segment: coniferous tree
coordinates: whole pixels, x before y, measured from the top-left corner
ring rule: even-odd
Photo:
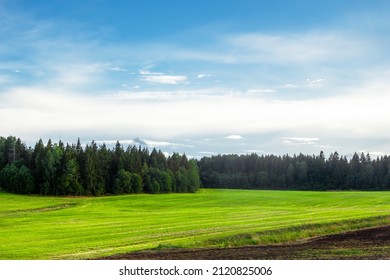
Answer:
[[[199,169],[195,161],[194,160],[190,160],[188,165],[189,165],[188,173],[189,183],[188,187],[188,191],[193,193],[197,191],[201,186],[201,184],[199,174]]]
[[[0,137],[0,170],[1,170],[5,167],[7,163],[6,154],[5,143],[5,139],[4,137]]]
[[[84,156],[84,181],[85,187],[84,187],[86,195],[101,195],[105,193],[105,183],[103,175],[100,172],[100,168],[98,164],[98,158],[97,151],[98,149],[96,143],[92,140],[91,146],[87,145],[85,149]]]
[[[59,186],[58,178],[60,178],[59,174],[62,170],[61,169],[61,163],[63,152],[61,148],[57,145],[53,145],[50,138],[45,148],[45,156],[43,160],[44,179],[43,182],[43,194],[59,195],[59,190],[58,186]]]
[[[104,186],[104,193],[109,193],[113,192],[113,183],[111,179],[115,174],[111,174],[111,166],[112,156],[106,145],[103,143],[97,150],[96,161],[97,159],[97,170],[99,174],[99,177],[102,182]]]

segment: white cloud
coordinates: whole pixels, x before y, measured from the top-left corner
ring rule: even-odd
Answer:
[[[262,63],[284,65],[298,64],[307,66],[312,64],[323,63],[338,63],[355,58],[357,59],[369,55],[375,42],[364,36],[341,31],[325,30],[316,30],[296,33],[251,33],[223,34],[217,38],[213,43],[214,47],[193,49],[174,46],[168,46],[160,45],[158,50],[163,50],[166,58],[174,58],[178,60],[197,61],[204,61],[225,64],[255,64]],[[154,55],[149,49],[148,54]],[[156,53],[155,55],[156,59],[160,53]]]
[[[226,136],[225,139],[236,140],[240,140],[244,138],[240,135],[228,135],[230,136]]]
[[[324,144],[326,145],[316,145],[314,146],[320,148],[324,149],[328,149],[337,150],[339,147],[328,144]]]
[[[154,147],[158,148],[163,147],[170,147],[174,148],[181,147],[193,148],[195,146],[190,145],[175,143],[163,141],[148,140],[144,139],[146,140],[142,140],[150,147]]]
[[[140,75],[164,75],[164,73],[158,72],[153,72],[148,69],[142,69],[139,71]]]
[[[244,138],[240,135],[298,135],[294,137],[288,136],[281,139],[287,147],[303,149],[311,147],[315,149],[330,143],[345,151],[358,145],[354,139],[372,139],[378,142],[390,138],[390,115],[385,113],[390,102],[389,84],[379,79],[360,87],[347,89],[340,95],[304,100],[280,100],[265,98],[261,96],[244,96],[220,89],[208,95],[206,91],[187,91],[183,98],[182,92],[132,92],[133,98],[126,99],[130,93],[123,96],[81,96],[75,92],[50,88],[26,87],[6,90],[1,93],[0,119],[8,120],[0,123],[0,129],[4,135],[16,135],[24,139],[38,139],[46,135],[63,136],[71,134],[73,137],[89,135],[88,139],[98,139],[99,134],[114,139],[123,139],[123,133],[128,132],[149,139],[174,139],[178,137],[203,139],[210,136],[225,135],[227,140],[239,140]],[[159,147],[185,147],[177,141],[167,141],[145,140],[148,145]],[[368,147],[375,151],[386,151],[386,147],[382,146],[369,145],[367,140],[360,149]],[[213,141],[209,141],[203,148],[206,152]],[[156,96],[165,102],[151,102]],[[299,135],[315,135],[316,137],[300,137]],[[229,135],[233,129],[237,134]]]
[[[128,70],[128,69],[117,67],[109,67],[108,70],[118,72],[127,72]]]
[[[239,133],[232,135],[228,135],[226,139],[235,140],[242,139],[242,134],[279,131],[288,134],[308,133],[320,136],[328,133],[348,137],[367,136],[388,137],[390,118],[386,107],[390,102],[390,93],[385,83],[382,87],[377,83],[354,91],[353,94],[308,100],[277,100],[226,94],[199,95],[195,92],[188,91],[184,99],[180,92],[138,92],[121,96],[107,96],[103,97],[89,96],[79,96],[69,91],[61,91],[50,88],[17,88],[1,94],[0,118],[8,121],[0,123],[0,129],[5,134],[25,135],[27,131],[34,131],[38,136],[52,130],[71,131],[98,131],[111,134],[131,130],[136,135],[164,138],[171,136],[209,135],[225,134],[233,129]],[[282,140],[306,143],[318,142],[318,138],[294,137],[286,137]],[[146,102],[155,98],[160,95],[165,102]],[[133,102],[138,98],[143,102]],[[129,95],[133,95],[131,99],[126,99]]]
[[[198,74],[197,77],[199,79],[211,77],[211,75],[209,74]]]
[[[139,72],[141,76],[141,79],[144,81],[155,83],[165,84],[176,85],[180,83],[185,82],[188,78],[184,75],[167,75],[163,73],[159,72],[153,72],[147,69],[141,69]]]
[[[246,93],[251,94],[257,94],[270,93],[274,93],[277,91],[273,89],[251,89],[246,91],[248,92]]]
[[[306,81],[309,83],[314,84],[320,83],[324,81],[326,79],[318,78],[320,79],[315,79],[313,80],[308,78]]]
[[[173,76],[175,75],[147,75],[149,76],[144,76],[143,75],[142,80],[155,83],[166,84],[174,85],[178,84],[187,80],[187,77],[183,75]]]
[[[101,78],[106,68],[105,64],[82,62],[70,62],[62,61],[58,63],[54,63],[53,61],[46,61],[43,65],[39,66],[43,68],[37,72],[41,74],[37,74],[45,81],[42,83],[48,86],[55,86],[59,88],[71,88],[75,86],[86,86],[90,87],[97,83],[101,82]]]
[[[208,155],[216,155],[219,153],[215,152],[205,151],[202,151],[198,152],[199,154]]]
[[[287,145],[312,145],[319,141],[321,139],[317,138],[297,137],[282,137],[283,143]]]
[[[308,79],[310,78],[306,79],[307,85],[309,87],[313,88],[317,88],[323,86],[323,85],[325,81],[326,80],[322,78],[314,79]]]
[[[207,88],[199,90],[183,90],[161,91],[122,91],[111,96],[118,100],[129,100],[146,102],[149,101],[157,102],[159,101],[163,102],[172,101],[170,102],[188,100],[217,98],[223,96],[243,96],[243,92],[233,92],[219,88]],[[137,89],[141,87],[133,87]]]

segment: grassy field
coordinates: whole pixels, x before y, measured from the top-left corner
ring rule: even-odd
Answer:
[[[390,192],[316,192],[280,191],[218,190],[202,189],[196,194],[136,195],[84,198],[24,196],[0,192],[0,259],[78,259],[93,258],[143,249],[186,247],[221,247],[250,244],[269,244],[281,242],[289,242],[304,238],[349,230],[386,224],[390,224]]]

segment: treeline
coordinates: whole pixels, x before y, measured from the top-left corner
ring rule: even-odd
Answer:
[[[221,155],[202,158],[198,163],[200,170],[201,181],[204,187],[217,188],[274,189],[332,190],[390,190],[390,157],[384,156],[372,159],[369,153],[354,154],[349,160],[344,156],[340,156],[337,152],[333,153],[326,159],[323,152],[318,155],[305,155],[301,154],[292,156],[286,155],[282,156],[268,155],[264,155],[260,156],[256,154],[246,155]]]
[[[327,159],[322,151],[319,155],[286,155],[282,156],[253,154],[247,155],[221,155],[203,158],[197,162],[177,153],[167,157],[160,151],[154,149],[150,152],[146,147],[128,146],[125,150],[119,142],[111,149],[104,144],[98,146],[94,141],[83,147],[78,139],[76,144],[53,143],[50,139],[45,145],[41,139],[36,143],[34,148],[28,147],[18,138],[10,136],[6,138],[0,136],[0,187],[10,192],[24,194],[63,195],[92,195],[142,193],[196,192],[201,186],[213,188],[278,189],[331,190],[390,190],[390,156],[384,156],[373,159],[368,153],[355,154],[349,159],[334,152]]]
[[[10,192],[24,194],[63,195],[90,195],[94,196],[106,194],[147,193],[194,192],[200,187],[199,171],[196,161],[190,160],[185,156],[175,153],[167,158],[161,151],[154,149],[150,152],[146,147],[129,146],[125,150],[118,141],[114,148],[110,149],[104,144],[98,146],[94,141],[83,148],[79,139],[76,144],[53,143],[50,139],[45,145],[41,139],[36,143],[34,148],[28,147],[18,138],[10,136],[6,138],[0,136],[0,187]]]

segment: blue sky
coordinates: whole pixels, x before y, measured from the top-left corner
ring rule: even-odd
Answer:
[[[110,143],[120,140],[124,144],[141,144],[159,148],[168,153],[178,151],[196,157],[221,153],[259,153],[288,154],[299,153],[318,154],[322,150],[328,155],[335,151],[347,155],[354,152],[368,151],[373,155],[390,154],[390,114],[387,107],[390,102],[390,59],[388,54],[390,23],[390,3],[386,1],[228,1],[148,1],[62,0],[54,1],[0,0],[0,135],[17,135],[32,145],[40,138],[75,142],[79,136],[85,142],[93,140]]]

